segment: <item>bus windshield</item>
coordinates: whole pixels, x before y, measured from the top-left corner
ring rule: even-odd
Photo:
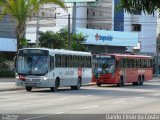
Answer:
[[[115,60],[113,57],[112,59],[110,55],[109,57],[103,56],[105,57],[101,56],[97,56],[99,57],[95,56],[97,57],[93,58],[94,62],[94,72],[97,73],[103,73],[101,72],[106,73],[113,73],[115,68]]]
[[[16,69],[17,73],[27,75],[43,75],[47,73],[48,71],[48,55],[32,54],[19,54],[17,58],[17,60]]]

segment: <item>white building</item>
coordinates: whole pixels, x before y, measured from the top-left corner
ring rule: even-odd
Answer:
[[[145,15],[144,13],[140,12],[140,13],[136,15],[137,14],[130,14],[124,13],[124,31],[138,32],[140,47],[140,48],[139,52],[143,54],[143,53],[146,54],[144,53],[156,54],[156,48],[157,32],[157,15],[156,11],[154,16],[152,15]]]
[[[39,32],[40,31],[44,32],[48,31],[51,31],[56,32],[65,27],[69,27],[67,26],[68,24],[68,14],[71,14],[72,16],[71,6],[68,2],[67,7],[68,5],[68,10],[65,10],[54,4],[50,4],[42,6],[41,7],[41,8],[38,14],[38,24],[37,21],[37,15],[35,14],[33,14],[33,17],[29,19],[27,23],[26,34],[26,39],[31,40],[30,43],[34,43],[36,42],[37,28]],[[37,27],[38,25],[38,29]]]

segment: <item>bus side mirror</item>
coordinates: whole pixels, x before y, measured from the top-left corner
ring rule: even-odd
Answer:
[[[14,66],[13,70],[17,69],[16,68],[17,60],[17,54],[14,58]]]

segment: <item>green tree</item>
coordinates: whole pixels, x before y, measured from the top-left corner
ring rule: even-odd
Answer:
[[[84,45],[85,44],[81,44],[85,42],[83,41],[85,41],[87,36],[85,36],[81,33],[78,34],[74,34],[72,35],[72,39],[71,46],[72,50],[77,51],[86,51],[86,49]]]
[[[55,33],[51,31],[46,31],[48,32],[43,33],[45,32],[40,32],[39,43],[40,41],[39,45],[42,47],[51,48],[56,49],[60,49],[65,47],[65,41],[62,39],[61,38],[59,34],[57,33]]]
[[[2,12],[0,12],[1,17],[3,18],[4,15],[8,15],[16,21],[16,28],[15,32],[17,40],[17,49],[21,48],[20,47],[20,43],[26,38],[24,38],[25,36],[26,24],[27,18],[31,17],[33,13],[37,13],[39,10],[41,5],[45,4],[52,3],[56,4],[63,8],[65,8],[64,2],[61,0],[0,0],[0,7],[2,10]]]
[[[68,49],[68,30],[66,29],[61,29],[60,31],[55,33],[51,31],[48,31],[44,33],[42,32],[41,31],[39,40],[40,42],[40,46],[43,47],[57,49]],[[70,45],[71,43],[70,47],[71,45],[71,50],[78,51],[86,51],[84,44],[82,44],[86,39],[87,36],[83,36],[83,34],[79,33],[81,34],[71,34],[70,36],[71,40]]]
[[[142,10],[144,13],[150,14],[154,14],[154,11],[159,9],[160,7],[160,1],[158,0],[120,0],[120,4],[116,7],[119,9],[123,9],[124,7],[125,11],[126,11],[130,13],[131,13]]]
[[[85,36],[81,33],[77,34],[70,34],[70,39],[71,43],[70,41],[71,50],[78,51],[86,51],[85,45],[83,44],[87,37],[88,36]],[[65,49],[67,49],[69,45],[68,44],[68,29],[66,28],[62,29],[61,29],[59,33],[61,37],[61,40],[62,38],[64,42],[65,40]]]

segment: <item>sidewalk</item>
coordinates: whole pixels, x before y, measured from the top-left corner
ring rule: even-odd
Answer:
[[[19,87],[17,87],[16,84],[15,78],[0,78],[0,92],[7,91],[19,90],[23,90],[25,88]],[[89,83],[85,85],[83,86],[89,86],[96,85],[96,83]]]
[[[15,78],[0,78],[0,92],[5,91],[10,91],[17,90],[21,90],[24,88],[18,87],[16,85]]]

